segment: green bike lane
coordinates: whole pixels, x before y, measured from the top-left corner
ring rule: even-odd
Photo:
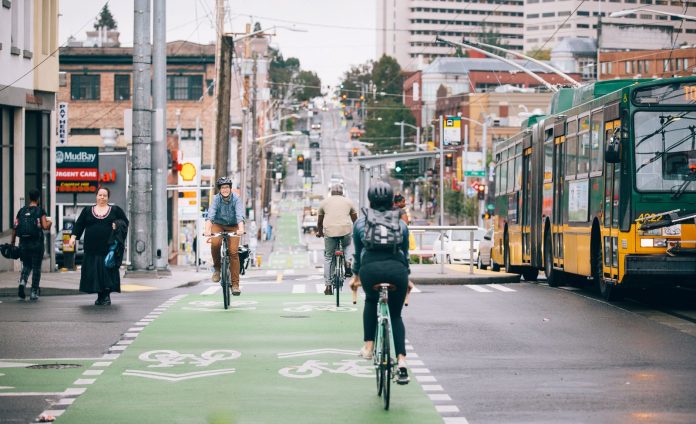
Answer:
[[[273,249],[266,261],[261,268],[282,270],[293,269],[306,269],[311,266],[310,259],[306,249],[302,244],[300,233],[300,229],[301,225],[298,217],[303,206],[301,201],[295,200],[285,200],[278,205],[279,212],[275,222],[275,238]]]
[[[383,410],[381,399],[377,395],[372,363],[356,356],[362,337],[362,307],[346,303],[338,309],[322,296],[305,294],[253,293],[245,292],[243,298],[235,298],[229,311],[222,310],[219,289],[216,293],[180,296],[163,305],[142,321],[135,324],[102,360],[95,361],[78,380],[85,391],[66,403],[71,405],[56,421],[60,423],[129,422],[148,423],[323,423],[330,422],[441,423],[442,419],[415,378],[406,386],[392,385],[392,404],[389,411]]]

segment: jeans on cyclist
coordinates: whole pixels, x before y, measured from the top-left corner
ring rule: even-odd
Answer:
[[[334,253],[338,244],[338,239],[341,239],[344,252],[344,256],[346,259],[346,266],[348,266],[347,263],[348,256],[346,254],[347,247],[351,244],[351,233],[341,237],[333,237],[325,236],[324,239],[325,244],[324,253],[324,275],[325,285],[330,286],[332,285],[331,278],[331,264]]]
[[[237,291],[239,290],[240,274],[240,266],[237,248],[231,248],[232,246],[228,243],[230,261],[229,266],[230,278],[232,289]],[[221,261],[221,249],[222,241],[221,237],[213,237],[211,240],[211,250],[215,271],[220,273]],[[230,233],[234,233],[238,230],[238,225],[230,226],[225,226],[213,223],[212,224],[212,232],[216,233],[224,231]]]
[[[365,293],[365,306],[363,312],[363,319],[364,341],[374,341],[377,322],[377,307],[379,299],[379,292],[373,289],[374,285],[380,283],[390,283],[396,285],[396,290],[389,292],[388,303],[396,355],[406,355],[405,342],[405,329],[401,315],[408,284],[408,270],[400,260],[387,259],[372,262],[364,261],[359,272],[361,284]]]

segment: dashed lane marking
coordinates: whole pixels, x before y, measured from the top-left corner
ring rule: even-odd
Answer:
[[[488,284],[487,286],[498,290],[504,292],[515,292],[516,290],[509,288],[503,285],[497,284]]]
[[[478,285],[467,285],[464,287],[466,287],[474,291],[480,292],[483,293],[491,292],[492,291],[484,287],[482,287]]]

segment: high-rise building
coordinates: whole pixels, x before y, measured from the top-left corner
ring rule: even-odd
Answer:
[[[634,0],[604,0],[588,2],[540,0],[526,0],[524,8],[524,50],[528,52],[537,49],[551,49],[560,41],[572,37],[598,39],[598,24],[600,28],[600,46],[601,50],[652,49],[662,49],[696,42],[696,21],[683,20],[667,14],[684,14],[683,2],[663,0],[642,0],[638,3]],[[635,12],[622,17],[608,17],[611,13],[635,8]]]
[[[452,55],[452,47],[440,44],[435,41],[436,36],[455,41],[461,41],[465,37],[475,37],[481,34],[488,34],[512,50],[521,50],[523,46],[523,17],[524,0],[481,0],[477,1],[467,0],[458,1],[446,0],[377,0],[377,53],[379,58],[385,54],[396,58],[403,70],[411,71],[419,69],[420,65],[430,63],[434,58]]]

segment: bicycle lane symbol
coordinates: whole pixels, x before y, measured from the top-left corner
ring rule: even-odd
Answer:
[[[346,306],[342,306],[336,307],[332,302],[320,301],[298,301],[296,302],[284,302],[284,305],[298,305],[296,306],[287,306],[283,308],[284,311],[289,312],[353,312],[357,310],[357,308]]]
[[[144,362],[150,362],[149,368],[172,368],[185,366],[208,367],[217,362],[234,360],[241,356],[240,352],[233,350],[212,350],[204,352],[199,356],[192,353],[180,353],[174,350],[154,350],[140,354],[139,359]],[[216,376],[220,375],[231,374],[235,372],[235,368],[224,368],[203,371],[176,373],[169,372],[142,370],[125,370],[122,375],[175,382],[197,378]]]
[[[323,374],[324,372],[334,374],[345,374],[355,377],[362,377],[369,378],[374,377],[374,366],[366,360],[357,359],[344,359],[337,361],[330,361],[315,359],[309,359],[298,365],[293,365],[279,369],[279,374],[287,378],[304,379],[317,377]],[[279,353],[277,358],[282,359],[311,356],[315,357],[329,354],[336,355],[345,355],[355,357],[359,354],[357,351],[338,349],[326,348],[306,351]]]

